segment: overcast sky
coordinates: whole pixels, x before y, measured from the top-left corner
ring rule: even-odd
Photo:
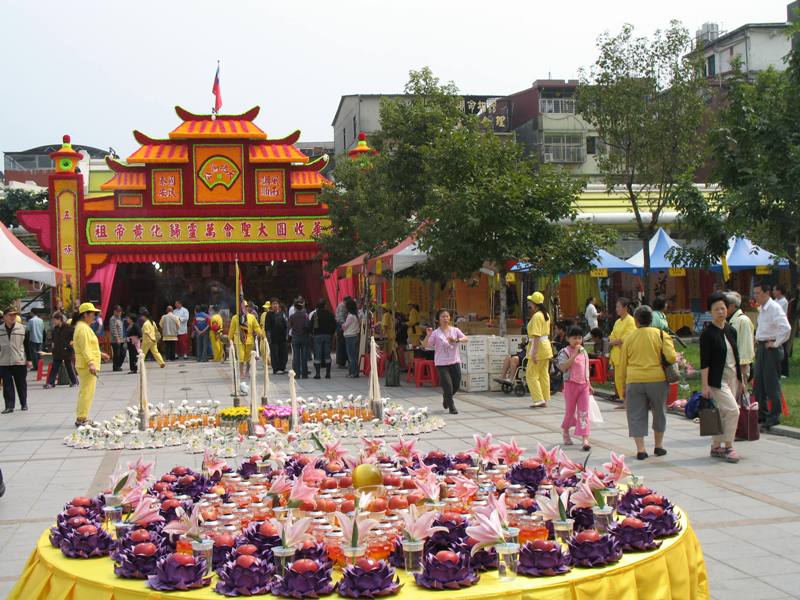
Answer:
[[[6,2],[0,3],[0,49],[4,64],[0,98],[0,151],[21,150],[58,141],[63,133],[71,133],[74,142],[104,148],[112,145],[124,158],[138,147],[130,134],[134,128],[154,137],[165,137],[179,122],[172,108],[176,103],[194,112],[208,113],[212,103],[211,88],[218,58],[221,62],[222,113],[237,113],[259,104],[262,110],[257,122],[271,137],[280,137],[300,128],[303,141],[332,140],[331,122],[341,95],[357,93],[395,93],[401,91],[409,71],[427,65],[443,80],[453,80],[464,94],[506,95],[526,88],[537,78],[573,78],[596,58],[596,38],[605,30],[615,32],[627,21],[644,35],[678,18],[693,32],[705,21],[714,21],[727,31],[746,23],[785,21],[786,0],[673,0],[669,2],[631,1],[524,1],[486,2],[430,0],[377,1],[359,0],[316,1],[164,0],[54,2]]]

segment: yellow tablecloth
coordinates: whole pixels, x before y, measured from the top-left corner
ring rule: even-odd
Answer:
[[[693,313],[688,312],[686,313],[667,313],[666,316],[669,327],[673,332],[677,332],[681,327],[687,327],[692,331],[694,331],[694,327],[695,321]]]
[[[394,598],[400,600],[453,599],[574,600],[708,600],[709,595],[705,565],[700,544],[684,516],[682,533],[666,540],[658,550],[646,553],[626,553],[618,563],[609,567],[592,569],[576,568],[563,576],[531,578],[520,575],[512,582],[499,582],[493,570],[483,574],[478,585],[457,591],[433,592],[418,587],[401,571],[397,571],[405,587]],[[225,597],[212,591],[215,581],[207,588],[185,592],[162,593],[146,587],[143,581],[118,578],[114,574],[111,558],[67,559],[59,550],[51,547],[46,531],[40,538],[9,598],[13,600],[97,600],[170,599],[219,600]]]

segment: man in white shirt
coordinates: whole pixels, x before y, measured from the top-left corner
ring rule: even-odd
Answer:
[[[772,296],[776,303],[778,303],[788,319],[789,301],[785,293],[785,288],[781,285],[775,285]],[[784,356],[781,365],[781,376],[786,379],[789,375],[789,346],[788,341],[783,344]]]
[[[177,354],[184,359],[188,358],[189,347],[188,324],[190,316],[189,311],[183,306],[181,301],[177,300],[176,299],[173,314],[178,317],[179,321],[177,347]]]
[[[755,383],[754,393],[759,404],[759,418],[766,430],[780,423],[781,404],[780,368],[784,353],[783,345],[790,337],[791,327],[785,314],[778,303],[771,298],[772,285],[758,282],[754,287],[754,297],[760,308],[756,330],[756,350],[754,374]],[[771,401],[771,407],[767,406]]]
[[[594,297],[590,297],[587,302],[585,313],[585,319],[586,319],[589,331],[593,329],[598,327],[598,313],[597,309],[595,305],[596,300]]]
[[[729,323],[737,333],[737,348],[738,350],[742,376],[745,381],[749,380],[752,365],[755,355],[753,324],[749,317],[745,315],[741,308],[742,299],[740,293],[733,291],[727,291],[726,296],[728,319]]]

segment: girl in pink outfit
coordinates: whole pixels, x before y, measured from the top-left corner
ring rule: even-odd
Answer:
[[[583,451],[589,451],[591,447],[589,440],[590,431],[589,412],[589,396],[593,391],[590,384],[589,357],[582,345],[583,339],[583,331],[577,327],[572,327],[568,332],[568,345],[560,351],[556,359],[557,366],[564,374],[564,381],[565,415],[561,425],[563,432],[563,444],[568,445],[573,444],[570,434],[570,428],[575,427],[575,434],[582,437]]]

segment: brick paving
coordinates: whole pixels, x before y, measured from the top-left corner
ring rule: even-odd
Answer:
[[[708,458],[708,440],[698,437],[696,425],[681,417],[669,416],[665,444],[668,456],[629,463],[648,483],[687,511],[704,549],[713,598],[720,600],[752,599],[765,600],[800,597],[800,555],[796,551],[800,525],[800,440],[767,435],[758,442],[739,444],[740,464],[719,463]],[[0,463],[8,488],[0,503],[0,596],[8,593],[41,532],[47,527],[67,499],[100,491],[117,464],[139,456],[156,461],[157,474],[179,463],[199,468],[200,456],[189,456],[179,448],[138,451],[92,451],[67,448],[61,441],[72,429],[77,390],[63,387],[45,391],[29,374],[29,411],[0,416]],[[474,433],[493,432],[498,439],[516,438],[519,444],[532,450],[539,441],[548,447],[561,442],[562,398],[557,394],[547,409],[529,409],[527,399],[500,393],[461,393],[456,397],[460,415],[446,415],[447,427],[424,437],[419,446],[424,450],[438,448],[450,452],[468,447]],[[151,402],[216,399],[230,403],[227,374],[221,365],[174,362],[166,370],[148,369]],[[105,364],[92,413],[95,419],[109,419],[136,399],[136,376],[113,372]],[[601,401],[605,424],[594,426],[591,465],[606,461],[610,450],[630,456],[634,448],[626,433],[624,413]],[[334,369],[333,380],[298,380],[298,395],[366,393],[368,379],[347,380],[344,370]],[[388,396],[411,405],[428,406],[433,413],[442,412],[439,390],[414,387],[403,380],[403,387],[383,390]],[[288,397],[287,376],[272,377],[272,396]],[[573,459],[582,461],[586,455],[576,445],[567,449]]]

